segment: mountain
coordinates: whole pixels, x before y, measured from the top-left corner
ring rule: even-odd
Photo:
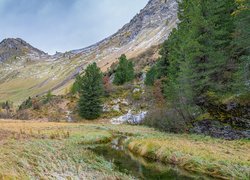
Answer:
[[[178,5],[176,0],[150,0],[146,7],[139,12],[130,22],[121,28],[118,32],[111,36],[89,47],[78,50],[71,51],[71,53],[75,54],[80,54],[83,56],[92,56],[98,63],[103,70],[106,70],[121,54],[125,54],[129,57],[135,57],[149,48],[155,45],[161,44],[168,36],[174,27],[176,27],[177,17],[177,13]]]
[[[28,97],[43,94],[49,90],[53,90],[53,93],[58,94],[63,93],[68,90],[73,81],[74,77],[86,67],[89,63],[96,62],[101,69],[105,71],[115,62],[121,54],[125,54],[130,58],[134,58],[148,50],[153,46],[161,44],[168,36],[172,30],[177,24],[177,13],[178,5],[176,0],[150,0],[146,6],[127,24],[120,29],[117,33],[93,45],[86,48],[71,51],[64,53],[58,53],[52,56],[48,56],[43,52],[31,46],[21,39],[7,39],[2,42],[0,48],[0,55],[1,59],[0,68],[0,101],[9,100],[19,103]],[[14,57],[19,61],[10,61]]]
[[[5,61],[10,59],[13,58],[24,56],[28,57],[33,60],[38,59],[46,58],[47,56],[47,54],[40,50],[35,48],[23,40],[19,38],[13,39],[15,38],[7,38],[9,39],[5,39],[1,42],[0,43],[0,62],[5,62]]]

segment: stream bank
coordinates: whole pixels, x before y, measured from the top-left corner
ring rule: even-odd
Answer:
[[[197,173],[189,172],[176,166],[177,165],[166,164],[148,159],[144,157],[139,156],[133,153],[127,149],[124,145],[124,141],[128,138],[124,136],[120,136],[122,137],[115,138],[112,142],[107,144],[90,147],[91,152],[92,151],[99,156],[103,156],[106,161],[112,162],[115,166],[115,170],[133,177],[140,179],[154,180],[171,179],[185,180],[198,179],[211,179],[211,178],[201,175]]]

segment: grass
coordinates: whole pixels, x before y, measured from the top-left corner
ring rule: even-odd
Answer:
[[[210,176],[222,179],[250,179],[250,155],[248,152],[250,148],[250,142],[245,140],[233,141],[228,141],[199,136],[191,135],[179,135],[163,134],[159,133],[153,137],[152,135],[133,138],[128,142],[128,146],[131,151],[148,158],[158,160],[165,163],[169,163],[180,166],[187,170],[206,174]]]
[[[37,122],[5,121],[0,121],[0,132],[5,132],[1,134],[0,143],[0,179],[28,179],[32,178],[39,179],[56,179],[60,178],[64,179],[71,178],[75,179],[79,178],[84,179],[117,179],[118,176],[122,179],[131,179],[131,177],[116,171],[114,171],[114,165],[110,162],[105,161],[102,157],[98,157],[84,146],[90,144],[104,143],[108,141],[112,138],[112,133],[100,127],[88,124],[77,124],[55,123]]]
[[[0,179],[28,179],[32,178],[39,179],[77,178],[86,179],[131,179],[132,177],[121,173],[115,170],[113,163],[107,161],[103,158],[92,153],[88,148],[92,145],[109,142],[115,136],[119,134],[130,136],[126,144],[131,151],[139,155],[156,160],[177,165],[191,171],[203,173],[217,178],[226,179],[249,179],[250,175],[250,157],[249,153],[250,145],[250,140],[227,141],[194,135],[183,135],[165,134],[143,126],[116,125],[92,123],[61,123],[13,121],[0,121]]]

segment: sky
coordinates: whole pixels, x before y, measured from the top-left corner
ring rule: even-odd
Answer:
[[[21,38],[29,43],[33,46],[50,54],[54,54],[56,51],[63,52],[86,47],[95,43],[111,35],[127,23],[147,4],[148,0],[0,0],[0,41],[6,38]]]

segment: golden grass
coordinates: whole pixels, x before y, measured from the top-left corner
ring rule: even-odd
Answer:
[[[148,158],[159,160],[165,163],[170,163],[178,165],[188,170],[193,171],[204,173],[217,178],[228,179],[234,178],[247,179],[250,177],[250,141],[227,141],[209,138],[207,136],[206,138],[198,136],[180,135],[169,135],[159,134],[155,137],[132,138],[129,143],[128,146],[131,151]]]
[[[112,139],[112,133],[108,130],[100,126],[93,124],[56,123],[28,121],[6,121],[0,120],[0,132],[3,132],[4,137],[0,139],[0,179],[66,179],[70,178],[77,179],[117,179],[117,177],[124,179],[129,179],[131,178],[119,172],[115,171],[112,163],[106,161],[101,157],[97,156],[85,148],[85,145],[92,144],[104,143]]]
[[[85,148],[90,145],[109,142],[115,136],[119,134],[128,136],[130,137],[126,144],[131,151],[139,155],[167,163],[175,164],[188,170],[206,174],[216,178],[227,179],[250,179],[250,141],[246,140],[228,141],[206,137],[193,135],[178,135],[161,133],[152,129],[141,126],[117,125],[94,123],[61,123],[47,122],[25,121],[8,121],[0,120],[0,143],[0,179],[17,176],[18,177],[38,178],[50,176],[55,178],[53,173],[57,172],[58,177],[65,177],[65,172],[68,172],[71,176],[84,178],[84,174],[77,174],[78,169],[89,169],[85,173],[90,175],[89,177],[120,177],[125,177],[124,175],[114,171],[112,164],[100,159]]]

